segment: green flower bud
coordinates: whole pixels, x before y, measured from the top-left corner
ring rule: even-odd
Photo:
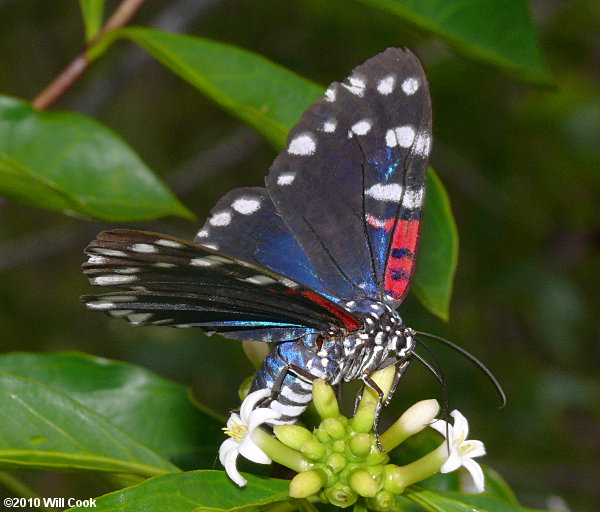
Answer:
[[[277,438],[282,442],[293,449],[300,450],[301,446],[308,440],[312,440],[313,436],[311,432],[305,428],[298,425],[274,425],[273,430]]]
[[[439,411],[439,403],[434,399],[420,401],[412,406],[406,411],[402,415],[385,433],[381,435],[380,440],[386,450],[390,450],[397,446],[407,438],[419,432],[431,423]]]
[[[252,362],[256,369],[257,369],[261,366],[262,362],[269,353],[270,351],[270,347],[268,343],[260,341],[243,341],[242,346],[245,353],[249,360]]]
[[[339,408],[335,393],[332,388],[323,379],[318,379],[314,381],[312,390],[313,396],[313,403],[319,415],[324,419],[337,417],[339,414]]]
[[[329,468],[335,473],[337,473],[343,469],[347,465],[347,461],[345,457],[340,453],[334,452],[328,458],[326,463]]]
[[[242,401],[246,398],[249,393],[250,388],[254,378],[254,376],[249,376],[243,380],[238,389],[238,395],[241,401]]]
[[[369,407],[363,406],[356,411],[355,415],[352,419],[351,425],[353,430],[360,433],[367,433],[371,431],[374,423],[374,415],[375,407]]]
[[[361,433],[352,438],[349,444],[349,448],[352,454],[358,457],[363,457],[367,455],[371,451],[372,445],[371,436],[366,433]]]
[[[365,460],[365,464],[370,465],[382,464],[386,464],[389,460],[389,455],[385,452],[381,452],[378,447],[374,442],[371,447],[370,453],[366,456]]]
[[[325,496],[327,501],[332,505],[343,508],[353,505],[357,501],[358,495],[347,485],[339,482],[325,490]]]
[[[290,498],[305,498],[316,494],[327,482],[327,475],[321,469],[316,469],[297,474],[290,482],[289,491]]]
[[[362,469],[358,469],[350,474],[348,481],[351,488],[358,494],[364,497],[374,497],[378,491],[378,485],[376,481],[369,472]]]
[[[395,495],[401,494],[405,490],[406,480],[404,474],[401,468],[393,464],[387,464],[384,469],[384,490],[390,492]]]
[[[311,460],[316,461],[320,460],[326,455],[327,449],[325,445],[318,441],[313,439],[308,439],[310,440],[305,441],[300,448],[301,453],[306,457]]]
[[[333,442],[332,446],[332,450],[335,452],[340,453],[344,453],[346,449],[346,445],[345,441],[340,439]]]
[[[318,440],[323,443],[327,443],[331,441],[331,437],[323,428],[319,428],[314,431],[314,432]]]
[[[374,498],[369,498],[368,501],[369,508],[374,510],[378,512],[385,512],[392,509],[395,504],[395,496],[391,493],[387,491],[383,490],[378,492]]]
[[[321,423],[321,427],[334,439],[343,439],[346,435],[346,430],[344,426],[338,419],[334,418],[327,418]]]

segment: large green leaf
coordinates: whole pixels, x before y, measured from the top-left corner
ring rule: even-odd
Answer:
[[[0,195],[38,207],[110,221],[131,221],[152,219],[168,215],[194,217],[171,193],[120,138],[107,128],[82,115],[64,112],[38,112],[25,102],[13,98],[0,96]]]
[[[484,510],[487,512],[544,512],[540,510],[523,507],[515,503],[508,503],[497,498],[487,494],[469,495],[453,492],[444,492],[443,495],[451,499],[458,500],[479,510]]]
[[[92,40],[98,33],[102,25],[105,0],[79,0],[85,27],[86,42]]]
[[[288,491],[289,481],[262,478],[251,475],[245,475],[248,480],[248,485],[241,489],[228,479],[224,472],[216,471],[195,471],[187,473],[161,476],[147,480],[135,486],[97,498],[94,510],[105,512],[182,512],[202,511],[223,512],[235,510],[237,512],[253,512],[263,510],[283,501],[289,500]],[[73,511],[89,512],[89,508],[74,508],[68,510]]]
[[[33,381],[0,371],[0,408],[3,417],[0,423],[0,470],[101,471],[149,476],[180,471],[177,467],[142,445],[104,418],[65,395]]]
[[[225,421],[199,409],[192,404],[185,387],[156,375],[145,369],[132,365],[79,353],[35,354],[14,353],[0,356],[0,370],[36,381],[65,394],[109,420],[146,447],[182,466],[196,469],[213,467],[218,445],[223,439],[221,428]]]
[[[458,234],[451,210],[448,196],[441,181],[430,167],[427,179],[427,190],[424,207],[422,233],[418,258],[412,289],[426,308],[443,319],[448,320],[453,280],[456,268],[458,256]]]
[[[276,64],[261,56],[233,46],[209,40],[151,29],[131,27],[109,33],[104,44],[108,45],[115,37],[124,37],[133,40],[163,64],[236,116],[253,126],[277,147],[283,147],[288,131],[297,121],[302,112],[323,92],[323,88]],[[101,46],[99,52],[107,47]]]
[[[407,488],[403,496],[416,503],[431,512],[489,512],[484,509],[475,507],[462,502],[461,500],[443,496],[435,492],[415,487]]]
[[[362,0],[360,1],[396,15],[417,26],[443,38],[464,55],[501,68],[522,80],[543,85],[552,85],[554,82],[540,50],[535,29],[526,0]]]

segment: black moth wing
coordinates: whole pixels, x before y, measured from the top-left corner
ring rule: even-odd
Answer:
[[[409,50],[390,48],[356,68],[345,82],[331,84],[325,95],[307,110],[289,134],[285,150],[278,155],[266,179],[267,189],[277,209],[312,263],[319,276],[331,294],[343,298],[367,297],[379,300],[384,299],[386,266],[391,252],[395,228],[401,215],[418,220],[422,203],[427,164],[431,141],[431,108],[426,77],[418,60]]]
[[[90,259],[82,265],[84,273],[94,285],[116,287],[120,291],[81,297],[89,309],[103,311],[112,316],[123,318],[133,324],[167,325],[178,327],[201,327],[210,332],[223,332],[233,338],[238,331],[244,340],[249,330],[264,334],[269,329],[270,342],[296,337],[305,330],[327,331],[354,321],[350,314],[297,283],[279,274],[212,249],[169,236],[150,232],[122,229],[101,232],[85,250]]]

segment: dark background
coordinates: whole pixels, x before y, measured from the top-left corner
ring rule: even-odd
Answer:
[[[446,324],[431,315],[411,296],[400,310],[408,325],[447,337],[476,355],[493,370],[508,392],[509,407],[499,411],[493,390],[478,371],[461,358],[431,343],[448,379],[451,405],[470,418],[472,437],[484,440],[489,453],[485,461],[505,476],[526,506],[591,511],[600,508],[599,263],[600,94],[600,4],[594,0],[574,1],[539,0],[530,2],[544,51],[558,84],[555,90],[519,84],[500,72],[460,58],[441,42],[401,23],[397,18],[353,2],[309,0],[282,2],[278,0],[150,0],[134,20],[138,24],[212,38],[250,49],[324,85],[343,77],[356,65],[388,46],[409,46],[420,56],[429,75],[434,112],[434,146],[432,163],[448,189],[461,241],[450,322]],[[237,386],[252,371],[238,343],[218,337],[208,339],[199,331],[135,327],[85,310],[77,298],[91,289],[79,270],[84,246],[99,230],[116,226],[74,219],[0,199],[0,334],[3,351],[28,350],[42,352],[73,349],[130,361],[194,387],[198,399],[223,414],[238,405]],[[198,223],[172,219],[134,225],[191,239],[217,199],[232,187],[261,184],[275,153],[266,142],[131,44],[119,42],[53,107],[90,114],[119,133],[199,217]],[[32,100],[80,49],[83,31],[77,1],[0,0],[0,93]],[[392,407],[400,411],[423,397],[440,397],[439,385],[415,363],[405,376]]]

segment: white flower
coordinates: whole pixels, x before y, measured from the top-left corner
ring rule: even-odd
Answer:
[[[469,429],[467,420],[458,410],[454,410],[451,414],[455,421],[453,426],[442,420],[437,420],[430,425],[445,437],[448,432],[448,442],[450,453],[448,458],[441,468],[441,473],[446,473],[454,471],[462,466],[466,468],[471,476],[476,492],[480,493],[484,491],[484,475],[482,469],[479,464],[472,459],[486,454],[485,448],[482,442],[477,440],[467,440]]]
[[[227,427],[222,429],[231,437],[221,444],[219,451],[219,458],[229,477],[240,487],[246,485],[247,480],[243,478],[237,469],[236,463],[238,454],[256,463],[267,464],[272,461],[252,439],[252,433],[263,423],[280,417],[281,413],[268,408],[255,408],[256,404],[272,394],[268,388],[254,392],[248,395],[241,405],[239,415],[233,412],[227,422]]]

